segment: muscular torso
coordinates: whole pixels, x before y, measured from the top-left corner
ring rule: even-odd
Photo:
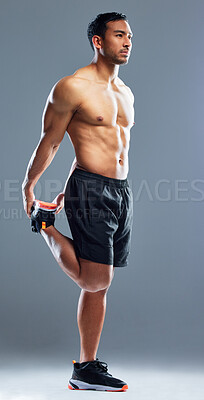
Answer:
[[[134,121],[133,96],[130,91],[118,77],[114,84],[110,84],[92,79],[88,67],[77,71],[73,77],[80,82],[81,88],[81,98],[80,105],[74,114],[67,128],[68,133],[75,150],[76,156],[76,160],[75,167],[117,179],[126,179],[128,172],[128,155],[130,136],[130,130],[133,125]]]

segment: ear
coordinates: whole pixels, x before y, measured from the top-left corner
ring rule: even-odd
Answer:
[[[95,48],[100,49],[102,46],[102,40],[100,36],[96,35],[95,34],[92,38],[92,42]]]

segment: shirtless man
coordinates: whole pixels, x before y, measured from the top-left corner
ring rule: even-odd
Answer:
[[[55,200],[58,213],[64,206],[72,234],[73,240],[61,234],[52,223],[47,228],[38,230],[46,241],[60,267],[81,289],[77,318],[80,336],[80,362],[73,361],[74,366],[73,375],[69,382],[69,389],[86,389],[120,391],[125,391],[128,387],[126,383],[114,377],[107,372],[107,364],[100,361],[96,356],[104,320],[106,307],[106,294],[113,278],[114,268],[127,266],[132,225],[132,193],[127,179],[128,169],[128,154],[130,135],[130,130],[134,123],[133,95],[131,91],[118,77],[119,65],[127,64],[130,54],[132,33],[125,15],[113,12],[98,15],[88,26],[88,37],[94,53],[93,61],[87,66],[79,69],[72,75],[63,78],[53,87],[47,101],[43,115],[42,133],[40,141],[30,160],[22,187],[24,207],[28,217],[32,219],[32,208],[35,199],[33,190],[40,177],[52,161],[66,132],[70,137],[76,154],[66,183],[64,192],[59,194]]]

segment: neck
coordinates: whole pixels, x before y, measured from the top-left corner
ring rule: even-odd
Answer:
[[[107,60],[104,56],[99,53],[95,53],[94,57],[91,63],[91,65],[95,66],[97,73],[97,75],[98,79],[106,82],[109,83],[113,82],[118,76],[119,70],[119,65],[116,65]]]

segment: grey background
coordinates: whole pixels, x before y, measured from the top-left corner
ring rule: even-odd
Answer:
[[[1,203],[0,214],[1,232],[0,331],[1,360],[3,365],[23,357],[32,359],[56,357],[70,363],[72,358],[79,359],[79,339],[76,322],[76,310],[80,290],[58,267],[42,238],[31,233],[29,223],[22,209],[21,186],[27,163],[40,137],[42,111],[48,94],[55,82],[62,77],[91,62],[93,53],[86,37],[87,24],[100,12],[117,11],[126,13],[134,35],[132,55],[128,65],[120,68],[120,76],[131,88],[135,96],[136,123],[131,132],[130,167],[129,177],[134,195],[134,227],[129,265],[127,269],[116,270],[115,277],[109,292],[106,318],[98,354],[100,358],[108,361],[118,360],[149,363],[179,363],[194,365],[203,365],[204,349],[203,345],[204,325],[203,309],[204,293],[203,287],[204,235],[203,205],[204,197],[203,154],[203,107],[204,103],[203,72],[204,63],[203,44],[204,29],[203,24],[204,2],[199,0],[169,0],[111,1],[96,2],[92,0],[71,2],[62,0],[8,1],[1,1],[0,26],[1,54],[1,121]],[[48,202],[56,196],[55,186],[63,185],[75,154],[66,136],[52,164],[42,177],[35,193]],[[65,234],[70,234],[62,211],[55,225]]]

